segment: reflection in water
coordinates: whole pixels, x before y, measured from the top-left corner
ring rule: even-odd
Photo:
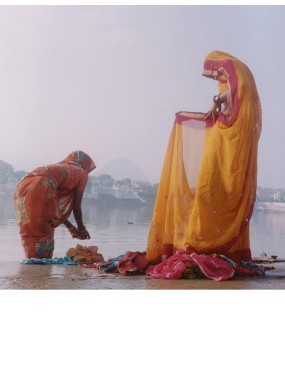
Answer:
[[[258,256],[264,252],[269,256],[276,255],[280,258],[285,258],[285,212],[261,211],[255,211],[252,218],[251,223],[251,240],[252,250],[253,256]]]
[[[20,265],[17,273],[17,277],[13,279],[12,285],[9,280],[8,289],[50,289],[51,285],[51,281],[53,278],[60,277],[57,275],[53,275],[55,269],[60,268],[59,264],[55,266],[49,265],[38,265],[36,272],[33,265]]]
[[[105,226],[118,225],[124,225],[128,223],[144,223],[150,220],[152,215],[153,204],[143,204],[135,202],[130,202],[108,203],[96,203],[90,200],[84,200],[83,206],[83,210],[84,220],[87,220],[89,223],[99,225]]]
[[[96,203],[90,200],[84,200],[83,207],[84,222],[91,235],[91,240],[87,241],[80,241],[72,239],[65,227],[61,226],[56,229],[55,238],[55,246],[54,257],[62,257],[70,247],[74,247],[78,243],[84,245],[97,245],[105,259],[123,254],[128,250],[134,251],[136,250],[145,251],[148,233],[153,210],[153,204],[143,204],[126,202],[114,203]],[[285,258],[285,213],[277,212],[256,211],[253,215],[251,223],[251,246],[253,256],[258,256],[264,252],[268,255],[277,255],[281,258]],[[18,227],[16,223],[12,197],[0,197],[0,261],[20,261],[24,258],[19,235]]]

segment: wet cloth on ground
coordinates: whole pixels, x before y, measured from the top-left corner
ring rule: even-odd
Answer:
[[[160,279],[173,279],[186,278],[190,279],[201,278],[206,278],[218,281],[231,279],[235,276],[264,276],[266,271],[274,269],[272,266],[268,268],[249,262],[243,262],[237,263],[233,261],[225,256],[216,254],[210,255],[198,255],[197,253],[187,254],[176,253],[165,260],[156,265],[152,265],[147,261],[145,252],[135,252],[127,251],[125,255],[121,255],[111,259],[106,262],[102,261],[95,263],[81,265],[82,267],[102,270],[108,273],[118,273],[125,275],[145,274]]]
[[[126,255],[119,255],[118,257],[112,258],[107,261],[100,261],[95,263],[87,264],[82,264],[81,266],[85,268],[89,268],[102,270],[108,273],[117,272],[118,265],[119,261]]]
[[[221,255],[198,255],[197,253],[187,254],[176,253],[160,263],[156,265],[152,265],[147,261],[145,252],[136,252],[127,251],[126,254],[105,261],[102,255],[98,253],[98,249],[96,246],[84,247],[78,244],[75,248],[68,249],[69,255],[62,258],[56,258],[50,259],[46,258],[40,259],[33,258],[24,260],[22,264],[37,264],[44,265],[59,264],[74,265],[81,264],[82,267],[102,270],[108,273],[118,273],[122,275],[132,275],[145,274],[160,279],[177,279],[181,278],[188,279],[207,278],[216,281],[228,280],[234,277],[242,277],[265,276],[267,270],[273,270],[275,267],[266,267],[250,262],[244,262],[236,263],[225,256]]]
[[[86,268],[90,268],[102,270],[106,272],[117,272],[123,275],[128,275],[145,274],[145,269],[149,264],[146,258],[146,252],[131,251],[127,251],[125,255],[120,255],[115,258],[110,259],[106,262],[90,264],[83,264],[82,266]]]
[[[156,278],[175,279],[181,278],[186,270],[192,267],[198,267],[205,277],[217,281],[226,280],[233,277],[235,272],[233,266],[225,261],[216,257],[212,257],[203,255],[199,255],[195,253],[190,254],[180,254],[178,253],[173,255],[159,264],[149,267],[146,273]],[[201,273],[197,273],[197,277],[202,277]]]
[[[59,257],[61,258],[56,257],[51,259],[49,258],[38,259],[36,258],[24,259],[22,263],[23,264],[29,264],[48,265],[59,264],[72,265],[76,265],[78,264],[69,257],[70,256],[66,256],[64,257]]]
[[[56,258],[44,258],[40,259],[36,258],[32,258],[23,260],[22,264],[40,264],[45,265],[58,264],[62,264],[75,265],[85,263],[95,263],[99,262],[104,263],[104,259],[102,254],[98,253],[98,246],[84,246],[77,244],[75,248],[70,248],[67,252],[65,257],[60,258],[54,257]]]
[[[211,255],[198,255],[197,253],[187,254],[176,253],[160,263],[154,266],[149,266],[145,273],[155,278],[166,279],[170,279],[187,278],[191,279],[198,278],[208,278],[216,281],[227,280],[237,276],[246,277],[265,276],[267,270],[273,270],[275,267],[265,267],[257,265],[252,262],[243,262],[237,263],[223,255],[219,255],[215,254]]]

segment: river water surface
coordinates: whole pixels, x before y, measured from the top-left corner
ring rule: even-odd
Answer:
[[[147,239],[153,208],[153,203],[142,204],[123,202],[115,204],[105,203],[96,203],[90,200],[84,200],[83,207],[84,222],[92,238],[86,241],[80,241],[72,239],[65,227],[61,226],[56,229],[55,238],[55,246],[54,257],[63,257],[68,249],[75,246],[78,243],[84,245],[97,245],[100,251],[106,259],[123,254],[127,251],[145,251]],[[254,211],[251,221],[251,247],[253,256],[259,256],[265,252],[268,256],[276,255],[280,258],[285,258],[285,212]],[[18,262],[23,260],[24,256],[20,241],[19,232],[18,227],[16,223],[12,197],[0,196],[0,261],[5,261]]]

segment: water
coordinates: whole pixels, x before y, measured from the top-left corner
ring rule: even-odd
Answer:
[[[68,249],[75,246],[78,243],[84,245],[97,245],[100,251],[106,259],[123,254],[128,250],[133,251],[145,251],[146,245],[153,208],[153,204],[141,204],[125,202],[117,204],[98,204],[89,200],[84,200],[83,205],[83,210],[84,222],[92,238],[86,241],[80,241],[72,239],[65,227],[61,226],[56,229],[55,236],[55,246],[54,257],[63,257]],[[259,256],[265,252],[268,256],[276,255],[280,258],[285,258],[285,212],[255,211],[251,220],[251,246],[253,256]],[[12,196],[8,197],[0,196],[0,261],[5,261],[18,262],[23,260],[24,256],[20,241],[18,227],[16,223]]]
[[[74,247],[78,244],[87,245],[97,245],[101,254],[102,253],[105,259],[125,254],[127,250],[134,251],[145,251],[150,222],[152,216],[153,204],[141,204],[133,202],[123,202],[116,204],[111,204],[105,203],[99,204],[89,200],[84,200],[83,205],[83,217],[84,223],[91,236],[91,240],[80,241],[76,239],[72,239],[67,229],[63,226],[59,226],[55,232],[55,244],[54,257],[63,257],[69,248]],[[11,197],[0,196],[0,261],[7,261],[18,262],[23,260],[24,256],[19,234],[19,230],[16,222],[13,201]],[[74,222],[73,218],[69,218],[70,222]]]

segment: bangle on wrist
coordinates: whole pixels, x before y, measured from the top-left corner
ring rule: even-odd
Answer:
[[[217,104],[222,104],[223,103],[220,99],[220,94],[217,94],[219,95],[215,95],[213,98],[213,101]]]

